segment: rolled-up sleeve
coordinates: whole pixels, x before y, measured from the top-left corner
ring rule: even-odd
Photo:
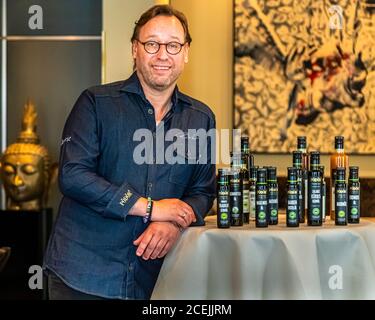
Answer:
[[[71,112],[64,127],[59,166],[59,184],[62,194],[90,208],[104,217],[116,219],[125,219],[130,209],[140,197],[140,196],[130,184],[125,181],[120,185],[116,185],[108,181],[97,173],[97,169],[99,153],[99,142],[97,120],[95,109],[95,97],[86,89],[78,99]]]

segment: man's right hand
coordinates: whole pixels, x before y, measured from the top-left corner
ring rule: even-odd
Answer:
[[[192,222],[196,222],[196,218],[193,209],[186,203],[178,199],[175,198],[171,199],[165,199],[154,201],[152,214],[151,221],[171,221],[175,222],[183,228],[187,228]]]

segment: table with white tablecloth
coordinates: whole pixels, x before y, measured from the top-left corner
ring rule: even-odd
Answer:
[[[206,217],[206,225],[202,227],[192,227],[185,231],[174,247],[166,257],[151,299],[288,299],[375,299],[375,223],[361,218],[361,223],[344,226],[335,226],[333,221],[328,220],[322,227],[309,227],[304,223],[298,228],[286,228],[284,215],[280,215],[280,225],[264,228],[255,228],[254,222],[240,227],[232,227],[228,229],[217,229],[215,216]]]

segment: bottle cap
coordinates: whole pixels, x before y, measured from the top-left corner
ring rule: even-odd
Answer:
[[[288,176],[287,178],[288,182],[297,182],[297,169],[294,167],[289,167],[287,168]]]
[[[338,150],[343,150],[344,148],[344,137],[342,136],[336,136],[335,139],[335,149]]]
[[[298,136],[297,139],[297,149],[299,150],[303,149],[304,151],[307,147],[306,136]]]
[[[268,167],[267,168],[267,181],[270,182],[277,182],[277,168],[275,167],[270,166]]]
[[[313,170],[319,169],[320,163],[320,152],[316,151],[314,151],[310,153],[310,168]]]
[[[302,151],[293,151],[293,167],[297,167],[295,168],[302,166]]]
[[[257,184],[260,183],[266,183],[267,177],[267,169],[263,168],[259,168],[257,171]]]
[[[357,166],[350,166],[349,169],[349,180],[351,180],[358,181],[359,177],[359,167]]]
[[[338,182],[345,182],[345,174],[346,172],[345,168],[344,168],[338,167],[340,168],[336,168],[336,177],[335,181]]]

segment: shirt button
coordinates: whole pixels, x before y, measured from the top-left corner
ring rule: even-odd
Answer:
[[[153,113],[153,109],[149,108],[151,109],[148,109],[148,112],[151,116]]]
[[[148,183],[148,187],[151,188],[152,188],[152,183],[150,183],[152,182]]]

